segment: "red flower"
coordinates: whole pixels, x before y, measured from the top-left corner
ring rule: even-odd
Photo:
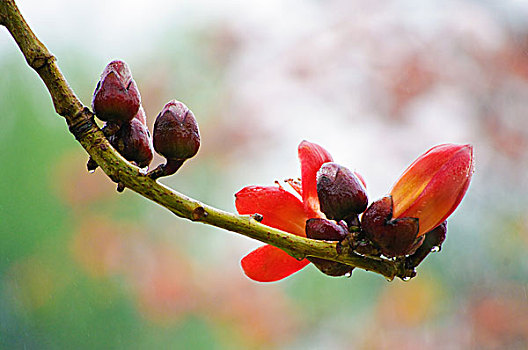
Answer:
[[[459,204],[467,190],[474,170],[473,146],[469,145],[442,144],[432,148],[415,160],[405,171],[391,190],[391,194],[393,202],[393,218],[419,218],[419,230],[417,236],[421,236],[436,227],[447,219]]]
[[[316,186],[316,173],[324,163],[333,161],[331,155],[322,147],[304,140],[298,147],[298,154],[301,165],[301,187],[291,185],[303,199],[301,200],[296,196],[281,187],[267,186],[248,186],[239,191],[236,195],[235,205],[239,214],[253,214],[258,213],[263,216],[262,223],[269,226],[301,236],[306,236],[305,229],[306,221],[311,218],[326,217],[320,211],[319,203]],[[241,262],[242,267],[246,275],[253,280],[263,282],[270,282],[282,279],[298,271],[307,265],[309,261],[305,259],[300,261],[292,257],[280,249],[270,245],[264,245],[244,257]]]

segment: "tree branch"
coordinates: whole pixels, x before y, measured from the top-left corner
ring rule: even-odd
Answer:
[[[29,65],[35,70],[44,82],[52,98],[56,112],[65,118],[70,131],[87,152],[110,178],[114,182],[122,184],[144,197],[153,201],[173,212],[177,216],[211,225],[241,234],[282,249],[292,256],[301,259],[308,256],[321,258],[338,262],[380,274],[391,280],[395,277],[407,278],[411,273],[409,265],[400,260],[395,261],[381,258],[363,256],[355,253],[349,245],[343,246],[339,243],[310,239],[298,236],[261,224],[249,216],[240,216],[217,209],[190,198],[171,189],[142,174],[138,168],[129,163],[111,146],[101,130],[95,123],[93,114],[76,96],[57,66],[55,58],[38,39],[25,21],[13,0],[0,0],[0,24],[6,27],[15,40]]]

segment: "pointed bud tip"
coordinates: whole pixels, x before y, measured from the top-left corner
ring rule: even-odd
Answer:
[[[132,74],[130,69],[126,62],[125,62],[121,60],[114,60],[107,65],[103,71],[102,75],[101,73],[101,77],[102,79],[105,75],[106,76],[112,72],[118,75],[120,79],[123,83],[125,86],[129,84],[128,83],[132,78]]]
[[[471,153],[473,152],[473,145],[471,144],[464,144],[459,146],[461,146],[461,148],[466,149]]]
[[[461,152],[465,153],[468,157],[470,161],[470,165],[473,166],[474,160],[474,148],[472,144],[464,144],[462,145],[453,145],[457,151],[457,152]]]
[[[163,114],[168,113],[171,118],[175,118],[178,123],[183,123],[190,112],[192,115],[192,113],[188,107],[183,103],[179,101],[175,100],[171,100],[166,104],[165,105],[160,113],[161,114]]]

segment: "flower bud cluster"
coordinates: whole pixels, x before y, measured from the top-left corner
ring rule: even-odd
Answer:
[[[197,123],[193,114],[183,103],[173,100],[167,103],[155,121],[153,134],[154,144],[147,125],[147,118],[141,103],[141,96],[127,64],[119,59],[108,64],[104,70],[93,94],[92,107],[96,117],[105,123],[103,130],[110,143],[123,157],[141,168],[148,168],[153,158],[153,149],[167,159],[166,164],[162,164],[148,174],[152,178],[157,178],[175,173],[184,161],[194,156],[197,152],[200,145],[200,137]],[[89,170],[94,170],[98,166],[91,158],[87,165]]]
[[[305,231],[308,238],[320,240],[343,242],[349,234],[349,230],[354,231],[358,224],[358,215],[367,208],[368,202],[365,185],[362,178],[345,167],[333,162],[329,162],[322,165],[316,176],[316,187],[321,211],[325,214],[326,218],[313,218],[306,221]],[[307,259],[314,264],[319,270],[328,275],[333,276],[349,275],[353,269],[351,266],[320,258],[310,257]]]
[[[375,201],[369,207],[364,182],[361,176],[336,163],[324,163],[317,174],[317,192],[321,210],[327,218],[310,219],[306,223],[306,234],[308,238],[342,242],[348,237],[347,243],[359,254],[392,258],[410,256],[411,260],[420,263],[431,250],[431,246],[439,249],[446,236],[446,220],[459,204],[469,185],[473,171],[473,148],[469,145],[459,145],[447,144],[434,147],[416,160],[404,173],[394,186],[389,195]],[[324,273],[334,276],[344,275],[351,272],[351,267],[339,263],[317,258],[308,258],[312,263]],[[427,238],[427,252],[419,248]]]

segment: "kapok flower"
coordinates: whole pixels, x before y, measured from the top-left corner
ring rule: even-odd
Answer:
[[[269,226],[301,236],[306,236],[305,229],[306,221],[311,218],[324,218],[324,214],[321,214],[316,185],[316,174],[323,164],[332,161],[331,155],[322,147],[304,140],[298,147],[298,154],[301,165],[301,187],[291,184],[303,200],[281,187],[267,186],[248,186],[236,193],[235,205],[239,214],[253,214],[258,213],[263,216],[262,223]],[[270,282],[282,279],[302,269],[310,262],[306,259],[298,260],[292,257],[282,250],[270,245],[264,245],[250,253],[242,259],[241,264],[246,275],[251,279],[262,282]]]
[[[432,148],[421,156],[407,168],[391,190],[390,196],[385,197],[373,203],[363,215],[361,222],[362,228],[368,237],[381,248],[384,255],[391,256],[402,256],[410,253],[421,244],[421,237],[443,223],[459,204],[468,188],[474,169],[473,149],[471,145],[442,144]]]

